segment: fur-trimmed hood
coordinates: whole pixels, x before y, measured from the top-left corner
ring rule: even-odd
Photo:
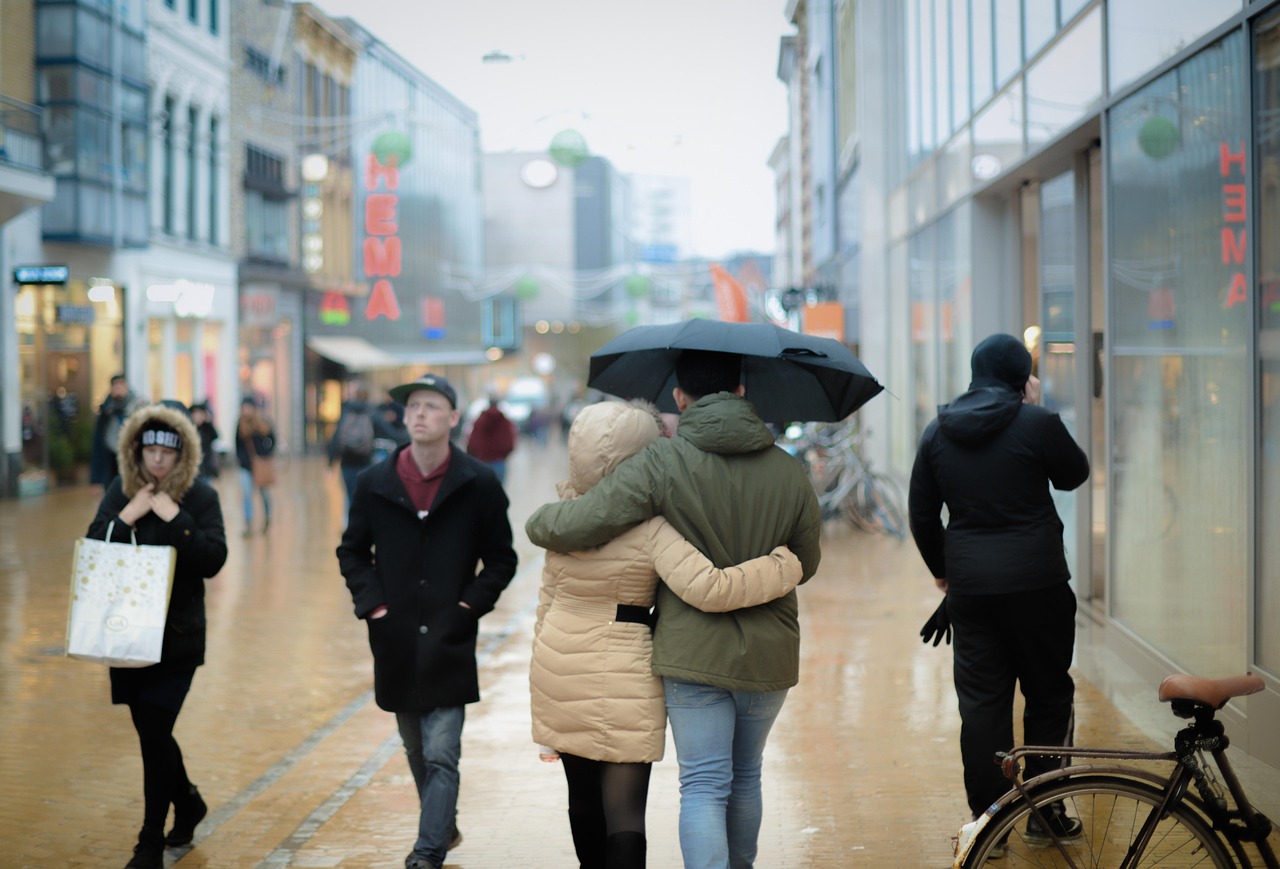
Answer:
[[[176,408],[162,404],[153,404],[141,408],[131,414],[121,426],[118,453],[119,468],[124,494],[130,499],[147,484],[156,482],[144,469],[140,460],[141,446],[140,442],[142,429],[150,420],[157,420],[174,429],[181,437],[183,446],[174,469],[158,487],[157,491],[164,491],[179,503],[194,483],[202,459],[201,440],[191,418]]]

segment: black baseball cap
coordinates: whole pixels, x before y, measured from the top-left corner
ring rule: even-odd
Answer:
[[[409,397],[413,392],[421,390],[431,390],[439,393],[448,399],[452,408],[457,409],[457,393],[447,379],[442,376],[428,373],[412,382],[395,387],[389,390],[391,398],[401,404],[406,404]]]

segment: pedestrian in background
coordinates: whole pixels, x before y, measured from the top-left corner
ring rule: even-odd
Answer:
[[[652,608],[659,577],[687,603],[705,611],[719,612],[763,604],[791,591],[802,577],[799,560],[785,547],[777,547],[768,555],[725,570],[718,569],[659,516],[631,528],[601,547],[570,553],[547,552],[535,627],[530,675],[533,741],[547,747],[543,759],[561,758],[568,785],[568,807],[571,830],[580,869],[638,869],[646,864],[645,812],[651,764],[663,759],[666,717],[661,679],[652,673]],[[657,407],[642,402],[611,402],[589,406],[577,415],[568,439],[569,478],[557,487],[562,500],[581,496],[625,460],[664,434]]]
[[[446,378],[429,374],[391,390],[392,397],[403,405],[411,442],[357,478],[346,529],[337,550],[340,570],[352,595],[356,617],[366,620],[374,663],[375,700],[381,709],[394,713],[420,800],[419,836],[406,860],[406,869],[440,869],[447,853],[461,842],[456,813],[460,781],[458,768],[466,704],[479,701],[476,644],[479,618],[490,611],[514,575],[516,564],[504,490],[491,469],[450,443],[450,433],[459,421],[456,392]]]
[[[1024,738],[1027,745],[1071,745],[1074,684],[1069,672],[1074,647],[1076,602],[1064,553],[1063,529],[1049,487],[1065,491],[1079,487],[1089,476],[1089,462],[1056,413],[1039,406],[1039,383],[1032,373],[1032,356],[1015,336],[996,333],[978,344],[971,357],[972,380],[968,390],[940,410],[923,434],[912,471],[909,492],[910,526],[918,548],[945,599],[945,608],[954,633],[954,680],[962,723],[960,739],[966,794],[975,819],[1008,789],[1008,782],[993,760],[995,753],[1013,748],[1013,701],[1016,682],[1025,698]],[[1082,829],[1078,820],[1064,816],[1060,808],[1047,819],[1061,838],[1072,838]],[[1049,844],[1053,839],[1035,818],[1028,820],[1027,842]],[[1027,758],[1027,778],[1057,766],[1053,758]],[[949,513],[945,529],[940,518],[944,504]]]
[[[119,430],[118,450],[120,473],[108,486],[86,536],[104,540],[111,522],[111,541],[175,547],[176,562],[159,664],[138,668],[110,668],[111,703],[128,705],[141,748],[144,792],[143,825],[127,869],[162,869],[165,845],[178,846],[192,842],[195,827],[208,811],[205,803],[189,778],[173,730],[197,668],[205,662],[205,580],[218,574],[228,556],[218,494],[197,476],[202,453],[198,433],[186,414],[172,406],[152,405],[132,413]],[[173,828],[165,835],[165,826],[171,804],[174,810]]]
[[[356,388],[353,398],[343,404],[339,420],[329,444],[328,453],[330,468],[336,464],[340,467],[346,498],[346,508],[350,509],[357,478],[360,473],[374,464],[375,444],[378,428],[373,409],[369,402],[369,390],[362,385]]]
[[[219,434],[212,421],[212,412],[208,402],[204,401],[191,405],[190,412],[193,423],[196,427],[201,442],[202,458],[198,473],[201,478],[210,482],[220,474],[220,458],[217,453],[215,447]]]
[[[516,425],[505,416],[499,406],[499,401],[496,395],[489,395],[489,406],[475,419],[467,443],[467,452],[492,468],[500,481],[505,484],[506,459],[515,449],[517,437]]]
[[[410,441],[404,419],[404,408],[388,396],[387,400],[378,405],[375,412],[381,423],[374,440],[374,462],[380,462],[389,456],[398,446],[406,444]]]
[[[820,560],[821,517],[816,496],[800,464],[774,444],[772,433],[743,396],[740,355],[686,350],[677,359],[674,401],[682,417],[675,437],[656,440],[578,498],[542,506],[531,516],[525,528],[532,543],[561,553],[601,545],[642,520],[659,514],[715,564],[723,567],[764,555],[785,544],[799,557],[805,579],[813,575]],[[797,595],[793,592],[761,606],[707,614],[686,603],[665,585],[657,586],[657,623],[653,643],[653,672],[663,677],[666,706],[681,773],[680,842],[686,867],[750,867],[755,860],[762,813],[761,768],[767,737],[791,687],[798,683],[800,634]]]
[[[130,414],[147,404],[146,400],[131,391],[125,374],[115,374],[110,381],[109,394],[99,406],[94,431],[91,453],[91,483],[106,486],[119,474],[118,447],[121,427]]]
[[[256,489],[262,501],[264,522],[262,531],[268,533],[272,516],[272,500],[270,490],[275,480],[273,456],[276,444],[273,426],[252,397],[245,397],[241,403],[241,411],[236,430],[236,453],[240,471],[244,522],[243,537],[250,537],[253,533],[253,497]]]

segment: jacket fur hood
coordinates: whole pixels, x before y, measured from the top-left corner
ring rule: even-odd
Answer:
[[[141,432],[145,424],[152,420],[160,421],[177,431],[182,440],[183,447],[173,470],[157,488],[179,502],[194,483],[202,458],[201,441],[194,424],[188,416],[176,408],[160,404],[152,404],[141,408],[131,414],[121,426],[118,453],[119,468],[124,494],[130,499],[147,484],[156,481],[143,468],[141,460]]]

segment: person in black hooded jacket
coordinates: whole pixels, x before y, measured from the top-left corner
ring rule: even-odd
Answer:
[[[1074,643],[1076,602],[1064,553],[1063,528],[1048,487],[1070,491],[1088,480],[1089,462],[1057,414],[1038,405],[1039,381],[1031,376],[1032,358],[1018,338],[998,333],[979,343],[971,356],[972,381],[968,390],[940,410],[923,434],[910,479],[909,521],[918,549],[946,599],[944,606],[954,632],[954,679],[962,722],[961,749],[967,798],[975,819],[1009,788],[993,754],[1013,748],[1013,689],[1017,681],[1025,699],[1024,734],[1025,744],[1062,745],[1071,743],[1074,687],[1069,671]],[[1053,759],[1029,759],[1027,778],[1053,767]],[[1063,817],[1057,833],[1075,834],[1079,822]],[[949,515],[945,529],[940,517],[944,503]]]

